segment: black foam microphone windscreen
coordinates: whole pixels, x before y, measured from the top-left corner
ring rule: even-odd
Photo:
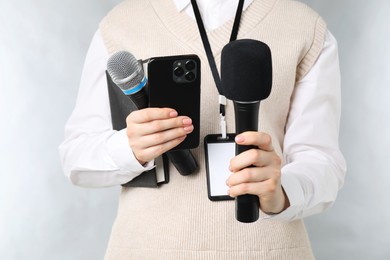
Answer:
[[[272,86],[272,62],[270,49],[265,43],[254,40],[245,39],[231,42],[222,49],[221,64],[221,84],[223,93],[227,98],[233,100],[235,113],[235,125],[237,134],[248,131],[258,131],[258,122],[260,101],[268,97],[270,94]],[[247,194],[236,197],[236,219],[241,222],[248,223],[256,221],[259,217],[259,199],[256,195]],[[254,146],[244,146],[236,144],[236,155],[251,149],[258,149]]]
[[[221,77],[223,93],[225,97],[232,100],[244,102],[259,101],[265,99],[270,95],[272,84],[272,66],[271,51],[267,44],[262,42],[250,39],[242,39],[231,42],[223,48],[221,58]]]

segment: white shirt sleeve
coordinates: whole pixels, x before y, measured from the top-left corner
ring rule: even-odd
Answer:
[[[143,172],[152,168],[154,163],[149,163],[144,167],[137,161],[128,143],[126,133],[126,129],[120,131],[116,131],[112,129],[111,117],[105,71],[108,58],[108,54],[98,30],[95,34],[87,54],[83,70],[79,91],[76,105],[65,127],[65,139],[59,148],[60,157],[65,175],[68,176],[71,182],[76,185],[88,187],[104,187],[118,185],[128,182]]]
[[[290,207],[281,213],[276,215],[266,216],[266,218],[289,221],[294,219],[306,217],[323,211],[328,208],[334,203],[339,189],[343,186],[346,169],[346,164],[340,151],[338,142],[341,110],[340,74],[338,57],[337,42],[330,32],[327,32],[326,38],[322,52],[310,71],[296,86],[293,94],[284,142],[284,157],[286,164],[282,169],[281,183],[290,201]]]

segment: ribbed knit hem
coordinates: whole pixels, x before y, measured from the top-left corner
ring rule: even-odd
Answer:
[[[310,248],[294,248],[266,251],[247,251],[243,252],[237,251],[196,251],[174,250],[158,250],[138,249],[116,248],[114,247],[106,252],[105,260],[129,260],[133,259],[152,260],[202,260],[206,259],[213,260],[251,260],[256,259],[279,260],[310,260],[315,259]]]

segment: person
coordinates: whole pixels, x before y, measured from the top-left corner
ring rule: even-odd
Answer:
[[[338,142],[340,119],[340,76],[337,43],[323,19],[309,7],[299,2],[287,0],[245,0],[238,37],[260,40],[268,44],[272,50],[273,82],[271,95],[261,103],[259,131],[247,131],[236,136],[236,143],[243,145],[253,145],[257,147],[234,157],[227,163],[232,174],[226,181],[230,197],[246,194],[259,195],[261,219],[253,223],[241,223],[235,219],[235,204],[232,200],[213,202],[208,199],[203,144],[192,150],[200,165],[199,173],[183,177],[170,165],[170,182],[157,188],[123,187],[120,195],[119,206],[106,254],[107,259],[314,259],[313,253],[303,221],[304,217],[323,212],[335,202],[338,191],[343,185],[346,167]],[[178,144],[193,130],[192,119],[170,108],[147,108],[132,112],[126,119],[127,128],[119,131],[112,130],[110,110],[105,74],[107,59],[116,51],[127,50],[140,60],[150,57],[196,53],[202,61],[201,98],[201,141],[206,134],[220,133],[218,94],[214,83],[189,0],[128,0],[119,4],[103,19],[92,41],[86,58],[76,105],[65,127],[65,139],[59,148],[64,171],[73,184],[86,187],[107,187],[126,183],[152,167],[154,159]],[[221,49],[228,42],[238,1],[232,0],[197,0],[217,64],[220,60]],[[234,114],[232,102],[228,101],[226,115],[228,132],[234,132]]]

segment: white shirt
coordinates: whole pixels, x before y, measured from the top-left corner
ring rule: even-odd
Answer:
[[[331,33],[327,31],[326,38],[322,52],[312,69],[296,86],[293,94],[283,147],[284,158],[287,163],[282,169],[281,183],[290,201],[290,207],[280,214],[267,216],[272,219],[289,220],[307,216],[321,212],[332,205],[336,198],[338,191],[343,185],[346,168],[345,162],[338,146],[339,120],[341,111],[340,104],[340,80],[337,43]],[[111,119],[105,75],[106,66],[109,55],[104,45],[99,31],[96,31],[90,47],[85,62],[76,106],[65,127],[65,140],[59,148],[65,174],[76,185],[88,187],[105,187],[123,184],[129,181],[144,171],[151,168],[154,163],[150,163],[145,167],[139,164],[129,147],[125,129],[120,131],[112,131]],[[207,31],[213,30],[235,16],[238,0],[197,0]],[[179,12],[184,11],[194,18],[189,0],[174,0]],[[244,10],[253,2],[246,0]],[[314,130],[306,126],[314,124],[318,127]]]
[[[197,2],[202,18],[205,28],[209,31],[213,30],[217,28],[235,16],[237,7],[239,0],[197,0]],[[191,0],[174,0],[176,6],[179,12],[185,11],[191,18],[195,20],[194,10],[192,9]],[[244,3],[243,10],[245,10],[254,0],[246,0]]]

